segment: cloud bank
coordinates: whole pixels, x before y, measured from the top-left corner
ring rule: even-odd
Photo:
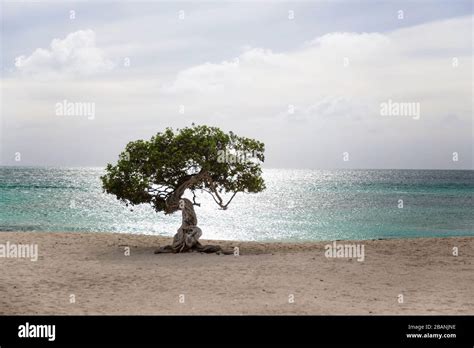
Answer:
[[[195,41],[195,33],[175,19],[175,28],[179,28],[179,65],[172,59],[177,51],[172,34],[163,41],[151,39],[148,25],[140,26],[140,18],[130,26],[117,22],[128,39],[124,40],[115,27],[106,33],[96,29],[98,38],[107,38],[98,45],[93,30],[76,30],[62,39],[54,39],[49,48],[39,48],[31,54],[17,57],[15,72],[3,80],[5,126],[18,132],[4,141],[10,152],[30,147],[23,152],[42,151],[41,161],[54,164],[65,158],[75,163],[70,153],[97,166],[114,159],[127,141],[139,138],[146,138],[168,126],[181,127],[193,123],[214,125],[265,141],[267,152],[267,165],[271,167],[364,168],[472,168],[472,15],[379,32],[349,31],[331,31],[308,40],[295,37],[281,39],[299,42],[286,49],[276,49],[265,41],[251,47],[235,43],[235,55],[221,47],[230,47],[235,39],[223,38],[220,46],[201,37]],[[60,119],[54,116],[54,104],[65,99],[75,102],[93,102],[97,107],[95,121]],[[381,117],[380,104],[389,101],[420,104],[419,120],[407,117]],[[127,68],[114,63],[130,55],[132,64]],[[453,165],[451,158],[454,151],[461,153],[461,161]],[[351,163],[342,163],[342,152],[351,152]],[[49,84],[50,76],[56,80]]]
[[[63,39],[53,39],[50,45],[49,49],[39,48],[34,51],[31,55],[24,55],[18,56],[15,60],[15,66],[21,73],[38,77],[67,77],[86,76],[109,71],[114,68],[114,64],[111,60],[107,59],[104,51],[96,46],[96,36],[93,30],[80,30],[69,34]]]

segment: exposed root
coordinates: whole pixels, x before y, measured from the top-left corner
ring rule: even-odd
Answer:
[[[229,255],[234,253],[233,251],[223,250],[220,246],[214,245],[202,245],[198,240],[202,234],[202,230],[197,225],[197,218],[191,201],[185,198],[184,198],[179,201],[179,207],[182,211],[182,225],[174,236],[172,245],[168,245],[160,248],[154,252],[155,254],[166,253],[176,253],[191,252],[195,251],[203,253],[213,253]]]

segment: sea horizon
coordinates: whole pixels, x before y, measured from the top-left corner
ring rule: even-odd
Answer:
[[[292,167],[267,167],[262,164],[262,170],[322,170],[320,171],[329,170],[371,170],[375,171],[380,170],[388,170],[411,171],[421,170],[426,171],[474,171],[474,168],[419,168],[361,168],[354,168],[350,167],[344,168],[324,168],[298,167],[300,168]],[[101,169],[105,169],[107,165],[99,166],[89,165],[79,166],[47,165],[22,165],[4,164],[0,164],[0,168],[4,167],[13,168],[35,168],[68,169],[78,169],[82,168]]]
[[[202,205],[195,208],[204,239],[273,242],[293,242],[343,240],[358,240],[429,237],[474,236],[473,200],[474,188],[474,171],[457,169],[330,169],[278,169],[264,168],[263,173],[267,186],[264,192],[257,194],[238,194],[227,211],[220,210],[206,193],[199,195],[197,201]],[[145,205],[128,207],[102,191],[99,177],[104,173],[104,167],[70,167],[0,166],[0,231],[75,232],[102,232],[173,236],[180,224],[180,214],[164,215]]]

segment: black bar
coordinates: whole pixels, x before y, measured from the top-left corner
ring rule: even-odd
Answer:
[[[81,345],[89,344],[106,345],[110,344],[131,346],[146,345],[160,346],[173,344],[198,345],[248,344],[269,345],[281,344],[291,346],[304,344],[345,345],[376,345],[387,344],[397,346],[401,345],[424,346],[474,347],[474,316],[468,316],[30,316],[0,316],[0,348],[6,348],[20,346],[38,346]],[[55,325],[55,341],[50,341],[46,338],[19,337],[19,327],[27,323],[37,325]],[[455,334],[456,337],[441,337],[408,338],[406,334]],[[407,325],[413,325],[410,330]],[[445,325],[451,325],[448,329]]]

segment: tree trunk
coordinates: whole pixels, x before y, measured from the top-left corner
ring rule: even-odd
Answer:
[[[171,214],[182,208],[179,207],[182,196],[186,190],[196,184],[201,182],[207,177],[207,173],[204,171],[202,171],[197,174],[185,176],[179,181],[177,186],[173,192],[170,197],[168,197],[166,201],[166,205],[165,214]],[[194,215],[195,217],[194,209],[192,208]]]
[[[203,246],[199,241],[199,239],[202,235],[202,230],[197,225],[197,217],[192,203],[189,199],[183,198],[179,200],[179,209],[182,210],[182,224],[173,238],[173,244],[162,247],[155,251],[155,254],[164,253],[179,253],[192,251],[196,251],[208,253],[215,253],[232,254],[232,251],[224,251],[220,246],[214,245],[209,245]]]

